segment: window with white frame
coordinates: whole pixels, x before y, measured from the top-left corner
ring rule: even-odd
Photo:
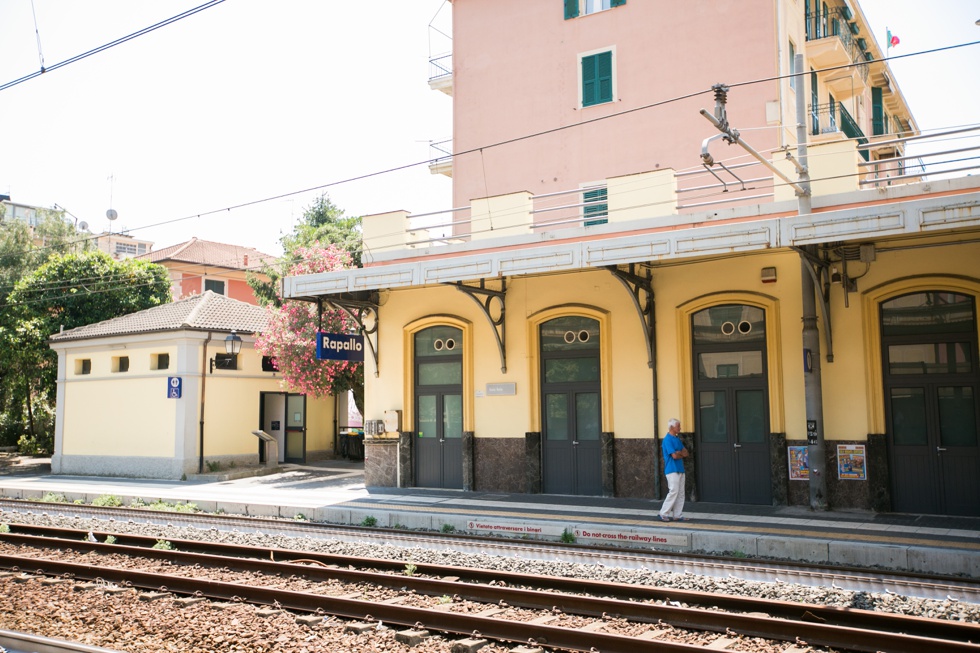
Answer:
[[[575,18],[580,15],[586,15],[595,13],[606,10],[626,4],[626,0],[564,0],[564,15],[565,19]]]
[[[614,51],[610,50],[581,54],[579,58],[581,75],[580,79],[581,99],[581,106],[586,107],[611,102],[614,98]]]

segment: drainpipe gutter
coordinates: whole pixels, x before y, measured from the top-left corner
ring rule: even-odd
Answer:
[[[199,430],[199,468],[198,473],[203,475],[204,463],[204,443],[205,421],[205,399],[206,381],[208,369],[208,345],[212,339],[213,333],[209,331],[203,346],[202,357],[201,386],[201,394]]]

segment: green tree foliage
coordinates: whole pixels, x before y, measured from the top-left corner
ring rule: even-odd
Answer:
[[[47,339],[62,329],[67,330],[120,316],[162,304],[170,301],[170,282],[166,269],[161,266],[140,260],[116,261],[103,252],[87,252],[53,257],[15,284],[4,305],[5,318],[0,326],[0,351],[4,352],[6,370],[5,385],[13,389],[15,397],[23,406],[27,415],[29,432],[37,434],[37,426],[34,422],[35,405],[39,403],[54,407],[56,386],[57,356],[48,346]]]
[[[284,256],[277,264],[264,266],[261,272],[271,280],[266,282],[250,272],[247,277],[248,283],[255,293],[261,305],[281,306],[281,301],[278,296],[278,290],[281,278],[286,275],[290,267],[302,259],[298,252],[301,248],[314,248],[333,244],[350,255],[351,267],[361,267],[362,238],[360,217],[347,217],[342,209],[338,207],[325,195],[321,195],[304,212],[303,216],[291,234],[284,235],[280,241],[284,250]]]
[[[10,296],[18,282],[43,265],[50,257],[83,251],[92,247],[90,239],[80,235],[61,211],[38,209],[30,225],[25,221],[12,219],[0,220],[0,445],[14,445],[22,435],[48,430],[53,422],[53,405],[47,406],[28,390],[19,371],[27,358],[22,348],[25,341],[36,340],[40,337],[32,331],[37,325],[20,323],[19,318],[10,303]],[[0,210],[6,209],[6,205],[0,204]]]
[[[287,323],[290,316],[310,314],[311,305],[287,307],[280,295],[281,280],[284,276],[339,269],[343,267],[361,267],[362,237],[360,217],[349,217],[325,195],[321,195],[306,210],[293,232],[282,237],[281,242],[285,254],[277,264],[264,266],[262,271],[271,281],[266,282],[249,272],[247,279],[260,304],[270,309],[272,324]],[[363,415],[364,404],[363,364],[337,366],[325,361],[307,360],[300,364],[300,358],[284,356],[280,366],[294,368],[298,378],[301,370],[308,375],[315,369],[330,369],[329,373],[314,376],[318,379],[315,390],[307,387],[302,391],[315,396],[351,391],[357,408]],[[350,260],[337,267],[320,267],[326,259],[333,260],[334,255],[324,257],[326,250],[346,252]],[[315,320],[303,327],[293,326],[302,331],[312,328],[308,335],[311,343],[315,335]],[[331,320],[326,320],[322,326],[327,330],[333,329]]]

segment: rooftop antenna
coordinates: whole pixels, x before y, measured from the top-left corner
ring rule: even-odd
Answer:
[[[110,203],[109,201],[110,208],[106,212],[106,216],[109,221],[109,234],[112,234],[112,222],[118,218],[118,214],[112,207],[113,201],[114,179],[114,174],[111,174],[107,179],[110,183]]]

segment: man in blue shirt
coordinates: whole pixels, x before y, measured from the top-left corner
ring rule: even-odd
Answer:
[[[668,493],[662,505],[659,515],[660,520],[667,522],[674,520],[686,521],[683,512],[685,497],[685,471],[683,459],[688,457],[689,453],[678,436],[681,424],[677,418],[668,420],[668,432],[662,440],[662,449],[664,461],[664,472],[667,479]]]

